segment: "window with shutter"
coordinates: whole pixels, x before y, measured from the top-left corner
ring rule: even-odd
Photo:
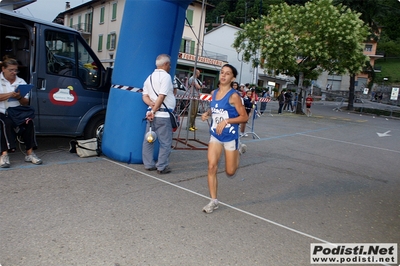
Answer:
[[[103,35],[102,34],[98,36],[98,51],[101,52],[103,47]]]
[[[187,9],[186,14],[186,19],[188,20],[185,20],[185,24],[187,25],[190,24],[188,25],[193,25],[193,10],[189,9]]]
[[[111,19],[112,21],[116,20],[117,16],[117,3],[113,3],[112,8],[112,19]]]
[[[105,7],[101,7],[100,12],[100,19],[99,23],[102,24],[104,23],[105,9]]]

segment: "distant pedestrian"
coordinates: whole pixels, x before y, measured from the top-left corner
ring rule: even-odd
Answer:
[[[246,96],[243,99],[243,103],[249,120],[251,109],[252,111],[255,99],[256,98],[252,98],[252,93],[250,90],[246,92]],[[247,125],[248,119],[247,121],[240,124],[240,137],[247,137],[248,135],[249,134],[245,133],[246,123]]]
[[[289,90],[284,94],[285,96],[285,103],[283,109],[283,110],[287,109],[285,110],[289,111],[289,107],[291,108],[290,111],[293,112],[292,98],[293,96],[290,90]]]
[[[262,95],[263,101],[261,103],[260,107],[260,111],[261,115],[265,112],[267,104],[267,101],[266,100],[270,98],[270,96],[268,92],[269,91],[263,90]]]
[[[298,95],[297,91],[294,96],[293,107],[294,111],[298,110],[297,109]]]
[[[248,83],[246,83],[244,89],[246,93],[248,90],[250,90],[250,84]]]
[[[191,77],[189,78],[188,85],[193,88],[191,97],[194,97],[191,101],[190,117],[189,121],[189,125],[188,129],[191,131],[194,131],[198,129],[195,125],[196,117],[198,112],[199,102],[198,98],[199,98],[201,90],[203,86],[203,84],[200,80],[199,78],[201,73],[199,69],[196,69],[195,74]]]
[[[279,105],[278,114],[282,114],[282,109],[284,105],[285,101],[285,97],[284,95],[285,91],[283,90],[282,90],[280,96],[279,94],[278,99]]]
[[[375,96],[376,92],[374,91],[372,91],[371,94],[371,100],[372,102],[375,98]]]
[[[310,109],[313,102],[313,98],[312,98],[311,94],[308,94],[308,97],[306,99],[306,113],[309,118],[312,114]]]
[[[241,95],[239,86],[238,82],[233,82],[232,84],[232,88],[239,92],[239,95]]]
[[[259,100],[259,98],[256,91],[255,86],[253,86],[255,87],[251,89],[251,97],[253,104],[253,108],[255,111],[255,113],[259,118],[260,114],[257,109],[258,109],[258,105],[257,104]]]
[[[240,94],[242,98],[246,95],[245,85],[244,84],[240,84],[239,88]]]

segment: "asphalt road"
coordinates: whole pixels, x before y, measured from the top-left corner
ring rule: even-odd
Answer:
[[[266,114],[255,120],[254,128],[247,131],[256,133],[242,139],[249,149],[241,158],[240,167],[234,179],[228,179],[224,173],[224,159],[220,164],[218,199],[222,202],[220,208],[210,215],[201,211],[208,201],[206,149],[202,142],[188,141],[201,150],[175,149],[171,156],[172,173],[165,175],[144,171],[143,165],[119,163],[104,157],[80,158],[68,152],[70,138],[40,137],[38,154],[44,161],[44,165],[36,166],[23,162],[23,154],[18,152],[11,155],[11,169],[0,169],[0,262],[1,266],[18,265],[277,265],[310,265],[310,243],[400,243],[400,121],[389,118],[332,111],[336,104],[318,102],[312,107],[313,117],[284,112],[281,116],[276,114],[277,107],[274,101],[267,105],[272,115]],[[207,123],[197,120],[197,134],[181,132],[179,138],[195,138],[204,142],[208,141]]]

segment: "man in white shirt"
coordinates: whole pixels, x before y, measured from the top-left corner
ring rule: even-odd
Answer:
[[[159,150],[157,163],[154,159],[154,143],[149,143],[147,139],[143,140],[142,160],[146,170],[152,171],[156,170],[160,174],[166,174],[170,172],[169,163],[169,158],[172,148],[172,136],[173,132],[169,114],[167,108],[171,111],[175,110],[176,100],[174,94],[172,79],[169,73],[171,67],[170,60],[170,55],[162,54],[156,58],[156,68],[152,74],[148,77],[144,83],[143,90],[143,101],[149,107],[146,116],[148,121],[146,131],[147,132],[150,126],[157,136],[159,143]],[[163,101],[166,106],[163,105]]]

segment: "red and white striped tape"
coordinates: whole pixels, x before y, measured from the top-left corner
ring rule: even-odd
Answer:
[[[210,94],[200,94],[200,96],[198,97],[191,97],[184,95],[176,95],[176,98],[179,99],[189,100],[192,99],[206,101],[211,101],[212,99],[212,95]],[[272,100],[268,97],[266,98],[258,98],[258,101],[261,102],[269,102]]]
[[[209,94],[202,94],[198,97],[192,96],[190,97],[186,95],[176,95],[175,97],[178,99],[191,100],[189,99],[211,101],[211,95]]]
[[[269,97],[265,97],[267,98],[259,98],[259,102],[270,102],[271,100],[271,98]]]
[[[211,101],[212,99],[212,95],[210,94],[200,94],[200,99],[204,101]]]
[[[176,95],[176,98],[179,99],[183,99],[188,100],[192,99],[206,101],[211,101],[212,99],[212,95],[210,94],[200,94],[200,96],[198,97],[191,97],[184,95]],[[112,87],[113,88],[131,91],[134,92],[141,92],[144,90],[141,88],[137,88],[129,86],[119,85],[114,84]],[[258,101],[261,102],[270,102],[271,99],[269,97],[267,98],[259,98]]]

